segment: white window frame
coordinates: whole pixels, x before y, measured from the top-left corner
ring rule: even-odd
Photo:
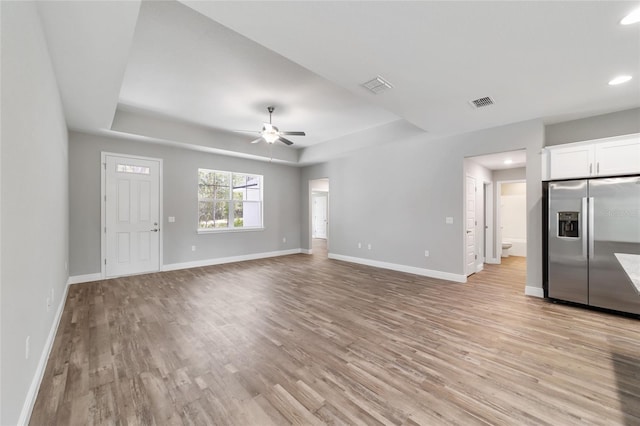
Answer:
[[[256,173],[235,172],[203,168],[198,168],[197,209],[197,220],[196,225],[198,234],[232,232],[239,232],[264,231],[264,176]],[[237,201],[233,199],[233,176],[256,176],[260,178],[260,201],[246,200],[242,202],[249,202],[259,204],[261,225],[252,227],[236,227],[230,226],[218,228],[200,228],[200,202],[202,201],[215,203],[215,199],[201,199],[199,189],[199,177],[201,172],[216,173],[224,173],[229,175],[230,189],[230,198],[226,200],[217,200],[229,202],[229,213],[228,224],[234,224],[234,212],[233,203]]]

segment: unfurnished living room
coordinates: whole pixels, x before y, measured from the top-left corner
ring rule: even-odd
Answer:
[[[1,34],[0,247],[0,425],[445,425],[640,425],[640,2],[636,1],[154,1],[4,1],[0,1]]]

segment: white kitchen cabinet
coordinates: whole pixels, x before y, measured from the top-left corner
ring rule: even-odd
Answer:
[[[633,174],[640,174],[640,133],[609,138],[547,147],[543,154],[543,180],[549,180],[626,175]]]
[[[622,140],[606,142],[596,144],[595,157],[595,173],[599,176],[620,175],[640,173],[640,138],[630,138]]]
[[[594,167],[595,151],[594,146],[590,145],[580,145],[578,146],[555,148],[551,149],[549,157],[550,163],[550,179],[560,179],[586,177],[592,176]]]

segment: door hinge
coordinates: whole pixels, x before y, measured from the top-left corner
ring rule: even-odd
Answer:
[[[107,163],[106,162],[104,163],[103,164],[105,171],[107,168]]]
[[[477,260],[477,255],[475,255],[475,259]]]
[[[107,197],[105,194],[104,196],[104,200],[106,203],[107,199]]]
[[[104,262],[105,266],[107,264],[107,260],[105,257]]]
[[[106,234],[107,230],[107,227],[104,227],[104,231]]]

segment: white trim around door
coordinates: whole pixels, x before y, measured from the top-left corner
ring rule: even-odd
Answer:
[[[101,175],[101,260],[101,278],[110,278],[123,275],[132,275],[142,273],[157,272],[161,270],[163,263],[163,236],[164,232],[163,213],[163,159],[107,152],[101,152]],[[122,168],[122,172],[134,175],[138,173],[146,174],[148,168],[152,174],[156,168],[158,174],[157,179],[157,208],[152,200],[150,204],[150,215],[153,229],[147,231],[152,232],[157,232],[157,250],[153,245],[154,234],[150,234],[151,243],[150,256],[157,256],[157,263],[154,259],[139,268],[107,269],[106,264],[109,254],[107,239],[107,223],[108,217],[107,212],[108,202],[117,200],[107,200],[107,163],[113,163]],[[122,161],[114,163],[115,158]],[[152,180],[151,187],[156,186]],[[137,166],[138,162],[144,166]]]

